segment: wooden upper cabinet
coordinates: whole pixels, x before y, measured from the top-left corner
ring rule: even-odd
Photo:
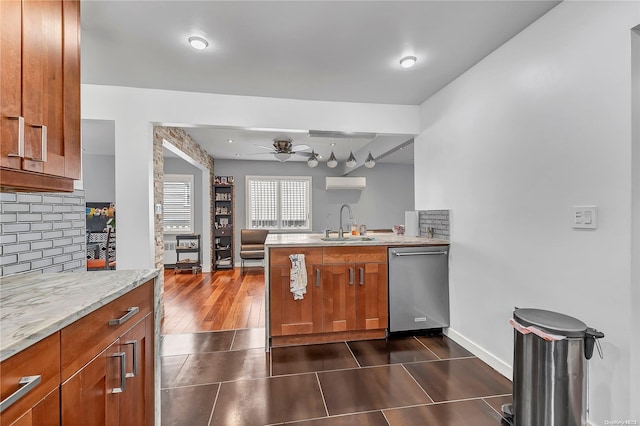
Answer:
[[[0,84],[2,93],[0,131],[2,149],[0,153],[0,186],[4,189],[55,191],[73,191],[73,179],[80,179],[80,91],[79,0],[18,1],[4,0],[0,3],[1,37],[0,53],[2,69]]]

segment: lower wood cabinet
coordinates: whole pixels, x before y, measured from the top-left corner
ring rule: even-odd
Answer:
[[[0,425],[25,426],[48,426],[61,425],[70,426],[105,425],[150,426],[154,424],[154,348],[153,279],[1,363],[0,392],[3,402],[20,387],[19,383],[23,377],[40,376],[40,382],[2,412],[0,418]]]
[[[148,316],[125,333],[69,379],[62,384],[62,425],[79,425],[149,425],[153,424],[153,406],[147,403],[153,400],[153,323],[150,316]]]
[[[59,410],[60,359],[60,333],[56,332],[52,335],[7,359],[0,364],[0,397],[5,407],[0,416],[0,425],[58,425],[60,420]],[[7,401],[16,392],[20,392],[21,396],[9,405]]]
[[[360,333],[374,330],[384,331],[388,325],[387,255],[385,246],[375,246],[365,247],[292,248],[275,248],[270,250],[270,325],[271,337],[289,336],[316,335],[319,341],[332,341],[331,336],[337,336],[341,340],[353,338],[365,338],[369,335]],[[302,300],[294,300],[290,288],[290,267],[289,254],[304,254],[307,270],[307,292]],[[305,340],[290,340],[285,342],[302,342]]]

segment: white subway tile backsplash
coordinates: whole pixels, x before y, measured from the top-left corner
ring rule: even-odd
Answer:
[[[44,240],[42,241],[37,241],[31,242],[31,250],[44,249],[53,247],[53,240]]]
[[[28,243],[21,243],[19,244],[4,245],[3,248],[3,253],[6,254],[16,253],[30,250],[30,244]]]
[[[21,263],[10,265],[4,266],[3,269],[3,274],[5,275],[9,275],[28,271],[31,269],[30,264],[30,263],[26,262],[28,263]]]
[[[28,233],[22,233],[18,234],[18,241],[23,242],[28,241],[41,240],[42,236],[42,232],[30,232]]]
[[[71,194],[7,193],[0,193],[1,208],[0,219],[0,276],[30,271],[41,272],[56,272],[74,270],[84,270],[86,262],[85,243],[86,227],[84,217],[85,206],[84,191],[79,190]]]
[[[9,255],[6,255],[0,256],[0,265],[6,265],[10,264],[17,263],[18,259],[18,258],[17,254],[13,254]]]
[[[48,213],[53,212],[53,206],[51,205],[37,204],[31,204],[30,209],[31,213],[32,212]]]

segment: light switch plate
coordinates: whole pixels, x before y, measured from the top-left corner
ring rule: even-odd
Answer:
[[[572,222],[572,227],[575,229],[597,229],[597,206],[572,206],[572,214],[571,218]]]

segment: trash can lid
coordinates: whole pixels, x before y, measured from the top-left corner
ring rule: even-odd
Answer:
[[[569,337],[583,338],[587,329],[587,325],[583,322],[575,318],[556,312],[538,309],[523,308],[519,308],[514,310],[513,316],[516,321],[525,326],[533,326],[549,333]]]

